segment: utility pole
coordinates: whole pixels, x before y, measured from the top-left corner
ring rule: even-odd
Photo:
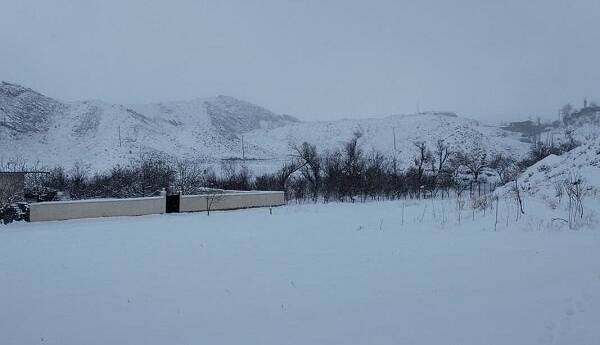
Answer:
[[[393,143],[394,151],[395,153],[397,148],[396,145],[396,130],[395,132],[396,127],[394,125],[393,130]]]
[[[245,154],[244,139],[243,135],[241,135],[241,139],[242,153],[242,158],[244,162],[245,160]]]
[[[118,127],[118,136],[119,142],[119,146],[120,148],[122,144],[121,139],[121,135],[120,124]]]

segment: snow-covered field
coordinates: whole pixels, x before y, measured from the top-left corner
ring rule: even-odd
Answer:
[[[223,212],[168,215],[40,223],[18,223],[0,229],[0,344],[423,344],[600,344],[600,233],[592,226],[576,231],[546,227],[547,223],[524,217],[517,223],[507,217],[493,231],[494,215],[463,211],[460,227],[454,201],[398,201],[361,204],[294,205],[275,209],[258,209]]]

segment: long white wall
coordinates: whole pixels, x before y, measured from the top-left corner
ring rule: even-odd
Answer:
[[[120,199],[100,199],[72,201],[43,202],[30,204],[30,222],[104,217],[125,216],[133,216],[166,213],[166,201],[165,196],[155,197]],[[281,206],[285,204],[284,192],[267,192],[257,191],[231,192],[227,191],[223,193],[207,195],[183,195],[180,199],[180,212],[194,212],[210,210],[226,210],[259,207]]]
[[[284,192],[266,192],[253,191],[249,192],[228,192],[220,194],[204,195],[182,195],[180,201],[180,212],[192,212],[205,211],[209,208],[212,210],[223,210],[260,207],[280,206],[285,204],[285,199]]]
[[[122,199],[100,199],[72,201],[43,202],[30,204],[30,222],[45,221],[103,217],[126,216],[134,216],[165,213],[166,203],[164,195],[159,197],[153,197]]]

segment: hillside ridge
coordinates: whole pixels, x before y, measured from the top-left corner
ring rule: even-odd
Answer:
[[[480,146],[491,152],[499,152],[521,157],[528,150],[528,144],[520,142],[518,135],[494,126],[484,126],[473,120],[461,117],[451,112],[427,112],[416,114],[395,114],[383,118],[349,119],[330,121],[302,121],[290,115],[276,114],[264,107],[229,96],[220,95],[215,97],[145,104],[112,104],[97,100],[63,102],[19,85],[3,82],[0,87],[0,159],[5,161],[16,158],[49,166],[71,166],[79,161],[95,169],[105,169],[118,164],[126,164],[146,153],[216,162],[230,158],[240,158],[281,161],[293,153],[293,147],[305,141],[315,144],[322,150],[334,150],[341,147],[357,130],[363,133],[360,143],[365,153],[376,150],[407,164],[413,159],[415,141],[424,141],[433,146],[440,138],[457,150]]]

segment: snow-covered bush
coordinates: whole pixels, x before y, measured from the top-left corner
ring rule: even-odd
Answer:
[[[0,223],[6,225],[15,221],[24,221],[29,219],[29,207],[27,203],[21,202],[20,203],[16,203],[5,205],[0,207]]]

